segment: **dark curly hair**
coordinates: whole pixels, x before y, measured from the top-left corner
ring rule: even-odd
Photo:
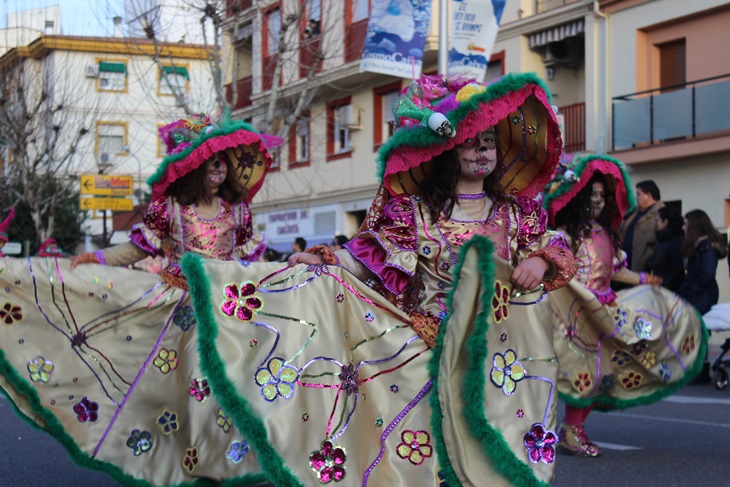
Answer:
[[[426,177],[420,184],[423,200],[428,204],[430,216],[433,221],[437,220],[442,210],[447,219],[451,218],[452,212],[457,200],[456,188],[461,172],[461,168],[455,147],[435,157],[432,161],[431,168]],[[501,155],[498,149],[497,163],[494,169],[483,181],[483,190],[494,199],[495,204],[509,198],[505,193],[501,183],[501,175],[503,168]]]
[[[203,202],[209,203],[213,199],[214,195],[208,191],[206,183],[207,170],[206,165],[210,159],[194,170],[170,184],[166,191],[166,194],[173,197],[179,204],[187,206]],[[231,165],[226,156],[225,152],[220,152],[213,156],[222,163],[226,164],[228,169],[224,182],[219,186],[217,195],[229,203],[236,204],[243,200],[247,193],[247,191],[240,183],[231,167]]]
[[[615,200],[615,180],[606,177],[597,171],[575,197],[562,209],[555,215],[555,224],[558,228],[562,228],[572,238],[572,250],[575,254],[581,241],[590,237],[592,216],[591,211],[591,194],[594,181],[603,183],[605,192],[605,207],[596,220],[608,233],[615,253],[621,248],[621,236],[617,229],[611,226],[611,214],[618,211],[618,206]]]

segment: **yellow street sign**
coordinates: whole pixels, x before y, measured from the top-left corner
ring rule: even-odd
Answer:
[[[106,196],[124,196],[133,194],[133,180],[132,176],[102,175],[87,174],[80,177],[80,193],[84,194]]]
[[[133,210],[133,200],[126,198],[82,198],[80,200],[80,208],[83,210],[102,210],[125,211]]]

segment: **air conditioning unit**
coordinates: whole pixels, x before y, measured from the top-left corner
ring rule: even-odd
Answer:
[[[89,78],[94,78],[98,77],[98,73],[99,73],[97,64],[90,64],[92,65],[87,65],[85,68],[85,76]]]
[[[362,109],[355,107],[349,106],[347,121],[342,124],[345,127],[350,131],[355,131],[363,129],[361,123],[362,117]]]
[[[583,63],[583,49],[582,38],[573,37],[559,41],[548,43],[542,56],[542,61],[545,66],[565,65],[566,66],[577,65]]]

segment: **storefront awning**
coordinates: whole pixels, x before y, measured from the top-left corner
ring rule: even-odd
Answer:
[[[567,38],[577,36],[584,32],[584,19],[581,19],[533,34],[529,35],[529,45],[530,49],[546,45],[549,43],[560,41]]]

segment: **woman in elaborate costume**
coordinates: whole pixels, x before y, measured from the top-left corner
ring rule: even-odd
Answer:
[[[546,485],[554,470],[556,370],[548,308],[528,305],[543,298],[540,293],[511,297],[521,287],[558,287],[572,278],[574,261],[559,234],[545,231],[546,213],[531,199],[550,176],[559,156],[560,138],[545,88],[534,75],[509,75],[486,88],[472,80],[446,81],[439,77],[424,77],[406,90],[394,107],[398,129],[379,153],[381,188],[361,232],[337,254],[322,245],[291,257],[292,268],[258,264],[244,267],[186,257],[182,263],[194,297],[203,371],[223,407],[257,454],[262,468],[274,485],[315,485],[341,481],[343,485],[437,485],[440,477],[449,485]]]
[[[624,215],[635,205],[625,167],[620,161],[605,155],[585,154],[576,157],[548,187],[544,201],[551,226],[563,231],[576,257],[579,272],[571,283],[550,296],[556,323],[554,342],[560,365],[559,385],[561,398],[566,402],[565,419],[559,430],[560,446],[577,455],[592,457],[600,455],[600,448],[588,438],[583,427],[593,406],[601,409],[624,408],[653,402],[672,393],[691,379],[700,369],[706,346],[706,332],[696,311],[678,296],[659,286],[661,280],[649,274],[633,272],[626,268],[625,254],[621,251],[619,227]],[[637,286],[616,294],[609,288],[612,280]]]
[[[68,259],[40,258],[0,260],[0,345],[0,384],[19,412],[61,441],[77,464],[112,474],[121,484],[152,485],[180,484],[188,480],[200,460],[196,446],[212,442],[220,445],[218,464],[209,466],[233,477],[226,454],[238,455],[244,446],[234,451],[230,419],[221,413],[198,369],[192,303],[178,263],[185,253],[194,253],[205,258],[245,262],[256,260],[264,248],[261,236],[254,233],[247,203],[256,194],[272,161],[264,142],[277,143],[242,122],[225,119],[218,122],[204,116],[177,121],[159,130],[169,153],[152,179],[153,199],[141,225],[136,226],[126,244]],[[159,275],[116,267],[165,253],[171,264]],[[253,475],[238,476],[230,482],[265,480],[252,469]],[[198,413],[212,421],[191,421]]]

